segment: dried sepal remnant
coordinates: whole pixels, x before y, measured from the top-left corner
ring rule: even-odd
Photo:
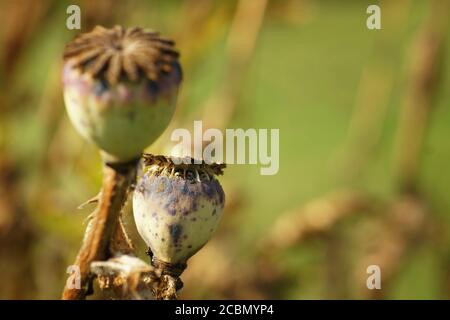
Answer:
[[[96,276],[99,287],[106,296],[111,296],[115,298],[126,299],[152,299],[154,295],[153,293],[161,280],[155,269],[138,258],[131,255],[120,255],[105,261],[96,261],[91,264],[90,269],[92,273]]]
[[[202,178],[211,179],[215,176],[223,175],[223,171],[226,167],[226,164],[222,163],[216,163],[208,164],[204,161],[200,164],[195,164],[193,159],[188,158],[178,159],[180,163],[175,163],[172,158],[160,155],[147,154],[143,154],[144,163],[146,172],[150,172],[156,175],[167,173],[171,176],[181,176],[185,179],[191,178],[190,175],[194,174],[194,178],[198,180]],[[187,163],[184,162],[187,159]]]
[[[127,28],[119,26],[109,29],[97,25],[92,32],[81,34],[66,45],[64,53],[64,61],[72,60],[73,66],[97,79],[104,79],[111,85],[116,85],[123,76],[132,82],[136,82],[143,77],[156,82],[163,76],[174,72],[179,73],[180,68],[178,62],[179,53],[174,46],[174,41],[162,37],[156,32],[143,29],[139,27]]]

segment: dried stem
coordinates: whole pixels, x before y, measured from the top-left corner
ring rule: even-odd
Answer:
[[[432,11],[428,20],[420,30],[414,47],[412,59],[410,80],[400,120],[397,139],[397,165],[396,169],[398,178],[399,194],[389,214],[386,224],[382,228],[385,234],[381,237],[384,241],[378,241],[370,254],[361,264],[365,265],[375,263],[380,266],[383,273],[383,287],[388,287],[401,268],[404,257],[411,252],[432,220],[429,214],[429,209],[418,189],[417,179],[424,147],[424,143],[430,122],[430,115],[433,109],[433,100],[438,91],[446,34],[448,27],[448,17],[450,6],[449,1],[433,1],[432,6]],[[386,290],[369,293],[372,298],[385,298]]]
[[[185,264],[171,266],[153,259],[151,266],[133,256],[134,248],[127,234],[120,215],[123,206],[127,199],[128,191],[136,176],[136,162],[134,161],[126,164],[116,165],[105,165],[102,191],[98,194],[99,204],[87,228],[84,240],[75,263],[80,269],[81,289],[74,289],[66,287],[63,293],[63,300],[78,300],[85,299],[92,287],[93,278],[97,277],[100,289],[109,296],[115,299],[149,299],[153,297],[163,300],[170,300],[177,299],[177,291],[183,286],[179,276],[185,268]]]
[[[106,261],[96,262],[91,263],[91,272],[96,275],[100,289],[108,296],[114,299],[133,299],[137,300],[148,299],[153,299],[155,288],[159,281],[159,277],[154,268],[136,257],[129,255],[121,255]]]
[[[429,123],[430,114],[432,110],[433,100],[437,91],[441,73],[443,56],[450,6],[447,1],[435,1],[433,4],[433,10],[428,21],[420,32],[416,45],[413,49],[414,55],[411,64],[411,74],[409,86],[401,116],[398,134],[397,159],[397,167],[400,191],[404,193],[413,193],[417,192],[417,181],[420,160]]]
[[[264,240],[262,244],[264,251],[276,252],[294,246],[299,245],[306,240],[321,235],[325,235],[331,230],[341,221],[353,214],[362,212],[372,210],[375,204],[372,198],[363,193],[350,190],[337,192],[328,196],[314,200],[301,207],[283,215],[276,221],[272,230]]]
[[[254,53],[257,41],[264,19],[268,4],[268,0],[253,1],[239,0],[236,9],[230,28],[230,32],[227,41],[227,71],[222,82],[217,89],[208,99],[205,105],[202,109],[204,112],[203,118],[208,127],[215,128],[225,128],[227,124],[233,116],[235,111],[242,82],[243,76],[247,71],[249,63]],[[220,117],[217,116],[217,112],[220,112]]]
[[[104,165],[103,180],[103,185],[99,203],[87,228],[82,246],[74,263],[80,268],[81,289],[64,288],[63,299],[68,300],[76,300],[85,299],[91,286],[92,278],[90,272],[91,263],[95,261],[100,261],[107,260],[111,255],[110,242],[116,231],[120,234],[123,230],[121,224],[119,224],[120,212],[127,196],[130,185],[134,182],[136,173],[136,161],[124,164],[116,165],[108,164]]]
[[[161,261],[155,257],[152,257],[152,265],[160,276],[155,287],[154,292],[155,298],[159,300],[174,300],[178,299],[177,291],[179,291],[183,287],[183,283],[179,277],[185,269],[187,265],[184,263],[172,264]]]
[[[0,159],[0,268],[2,271],[0,274],[0,299],[28,299],[33,298],[36,291],[35,284],[35,279],[33,270],[32,247],[37,234],[37,228],[33,223],[25,206],[19,187],[20,178],[18,169],[13,160],[3,155]],[[27,277],[27,282],[23,281],[25,274]]]
[[[119,216],[115,232],[113,235],[110,245],[110,252],[114,254],[116,253],[125,254],[133,254],[135,249],[127,233],[121,217]]]
[[[360,291],[364,298],[379,299],[386,298],[386,294],[389,290],[391,284],[403,266],[405,258],[417,244],[423,243],[423,241],[426,236],[431,225],[428,219],[429,215],[429,210],[424,202],[416,196],[407,195],[398,197],[392,204],[390,204],[384,209],[387,213],[386,217],[381,223],[378,230],[372,238],[368,239],[368,246],[365,251],[366,253],[356,264],[355,270],[360,271],[355,273],[356,277],[356,283],[361,284]],[[360,272],[373,264],[378,265],[382,273],[382,290],[369,290],[365,287],[367,274]]]
[[[140,300],[144,299],[173,300],[178,298],[177,292],[183,285],[179,277],[186,267],[186,264],[171,265],[154,259],[150,265],[131,254],[124,254],[112,258],[106,261],[96,261],[91,264],[90,270],[97,278],[100,289],[109,297],[116,299],[136,299]]]
[[[337,171],[337,177],[346,184],[356,184],[366,172],[366,168],[370,164],[379,148],[389,108],[393,86],[396,77],[395,73],[396,57],[394,53],[398,45],[398,38],[405,29],[411,3],[407,1],[383,1],[384,14],[383,23],[385,27],[389,29],[389,33],[382,33],[376,39],[373,45],[372,62],[364,67],[356,96],[356,102],[351,116],[348,135],[343,150],[342,169]]]

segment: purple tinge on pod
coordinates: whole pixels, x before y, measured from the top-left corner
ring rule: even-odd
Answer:
[[[183,263],[206,244],[219,224],[223,211],[225,199],[224,192],[216,176],[222,173],[225,165],[191,164],[175,164],[168,158],[160,156],[146,155],[143,175],[139,179],[133,197],[133,208],[136,225],[139,233],[156,258],[167,263]]]
[[[63,83],[64,87],[64,98],[69,117],[77,131],[86,139],[94,143],[109,156],[109,161],[117,162],[126,161],[139,157],[144,148],[153,143],[166,128],[174,113],[179,86],[182,78],[181,67],[178,60],[179,54],[175,49],[173,41],[162,37],[158,33],[138,28],[125,28],[117,26],[110,29],[99,27],[88,33],[81,34],[67,44],[64,53]]]

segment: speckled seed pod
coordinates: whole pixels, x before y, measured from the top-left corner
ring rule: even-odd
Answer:
[[[80,35],[66,45],[64,56],[65,62],[63,72],[64,98],[69,117],[77,131],[85,138],[94,143],[102,150],[109,162],[124,162],[139,157],[144,148],[154,142],[167,126],[173,115],[176,103],[177,94],[182,75],[173,41],[160,37],[158,33],[136,28],[125,28],[117,26],[111,29],[97,27],[91,32]]]
[[[223,189],[215,176],[223,173],[224,165],[215,164],[211,165],[204,164],[174,164],[171,159],[161,156],[145,155],[144,173],[138,181],[133,197],[133,204],[134,216],[138,232],[144,240],[155,258],[165,263],[172,264],[182,264],[206,244],[216,229],[223,212],[225,198]]]

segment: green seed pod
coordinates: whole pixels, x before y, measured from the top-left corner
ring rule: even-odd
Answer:
[[[138,181],[133,197],[133,204],[134,216],[138,232],[146,243],[153,255],[153,259],[171,265],[184,264],[187,260],[207,243],[216,229],[222,215],[224,206],[224,191],[215,176],[223,173],[224,164],[176,164],[169,158],[161,156],[145,155],[144,173]]]
[[[174,42],[161,37],[157,33],[137,28],[126,29],[118,26],[111,29],[97,27],[91,32],[80,35],[66,45],[64,56],[65,62],[63,72],[64,98],[69,117],[77,131],[86,139],[96,144],[103,152],[108,162],[125,162],[139,157],[142,151],[157,139],[167,126],[173,115],[175,109],[177,94],[182,75],[178,59],[178,53],[174,48]]]

